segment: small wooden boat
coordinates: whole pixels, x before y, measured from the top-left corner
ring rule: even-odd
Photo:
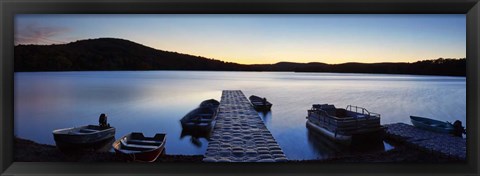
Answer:
[[[115,127],[102,127],[95,125],[86,125],[88,126],[75,127],[55,130],[52,132],[56,143],[59,148],[87,147],[100,143],[108,139],[114,138],[115,134]]]
[[[341,108],[337,108],[333,105],[325,104],[314,104],[308,112],[306,127],[322,134],[328,138],[338,143],[346,145],[351,145],[353,137],[362,138],[365,136],[373,135],[381,137],[380,135],[383,128],[380,124],[380,114],[370,112],[364,108],[355,106],[348,105],[345,109]]]
[[[216,114],[218,109],[219,103],[219,102],[213,99],[209,99],[211,100],[206,100],[201,103],[199,107],[191,111],[184,116],[180,121],[183,129],[194,130],[198,130],[209,131],[213,126],[213,122],[216,118]]]
[[[253,95],[249,97],[249,99],[253,106],[255,110],[260,111],[269,111],[271,109],[272,105],[273,104],[269,102],[265,99],[267,98],[261,98],[257,96]]]
[[[451,134],[453,133],[455,129],[453,125],[447,122],[444,122],[436,120],[423,117],[414,116],[410,116],[411,121],[414,126],[418,128],[422,129],[439,133]]]
[[[207,99],[209,100],[202,101],[200,105],[198,106],[201,107],[209,107],[215,110],[217,109],[220,104],[220,102],[214,99]]]
[[[163,153],[165,145],[166,139],[166,134],[158,133],[153,137],[144,137],[143,133],[133,132],[115,141],[112,145],[116,153],[124,156],[135,161],[153,162]]]
[[[214,122],[217,113],[210,108],[204,107],[200,107],[193,110],[183,117],[180,121],[182,125],[182,128],[186,129],[187,128],[192,130],[196,129],[203,130],[209,130],[213,125],[213,120]]]

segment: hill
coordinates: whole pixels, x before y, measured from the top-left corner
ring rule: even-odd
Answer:
[[[466,76],[466,59],[445,59],[441,58],[434,60],[427,60],[410,63],[375,63],[371,64],[359,63],[328,64],[316,62],[308,63],[281,62],[274,64],[261,64],[247,65],[228,62],[197,56],[168,51],[159,50],[126,40],[110,38],[94,39],[82,40],[66,44],[52,45],[21,45],[15,46],[14,56],[15,72],[28,71],[87,71],[128,70],[199,70],[222,71],[284,71],[307,72],[326,72],[349,73],[374,73],[397,74],[439,75],[458,76]]]
[[[458,59],[448,59],[440,58],[435,60],[425,60],[412,63],[375,63],[371,64],[363,63],[350,63],[336,64],[314,63],[296,63],[282,62],[275,64],[251,65],[250,69],[261,71],[284,71],[307,72],[321,72],[344,73],[365,73],[388,74],[402,74],[425,75],[463,76],[466,76],[466,58]]]
[[[126,40],[109,38],[95,39],[83,40],[61,45],[21,45],[15,46],[14,57],[15,71],[77,71],[100,70],[237,70],[242,69],[242,65],[238,64],[225,62],[208,58],[173,52],[158,50]]]

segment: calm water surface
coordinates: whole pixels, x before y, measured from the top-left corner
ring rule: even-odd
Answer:
[[[253,94],[266,97],[274,104],[270,113],[261,116],[277,141],[289,159],[310,159],[331,157],[342,153],[315,133],[310,132],[305,126],[307,110],[315,103],[328,103],[343,108],[350,104],[364,107],[371,111],[382,114],[381,124],[400,122],[409,123],[409,115],[427,116],[450,122],[460,119],[465,125],[466,113],[466,77],[421,76],[399,75],[365,74],[313,73],[267,72],[210,72],[178,71],[118,71],[113,72],[51,72],[15,73],[15,134],[20,137],[47,144],[55,144],[51,132],[55,129],[98,123],[99,113],[106,113],[110,124],[117,128],[116,139],[130,132],[138,131],[150,135],[160,132],[168,133],[167,137],[166,150],[167,154],[203,154],[209,142],[204,137],[194,141],[189,135],[182,137],[180,119],[203,100],[213,98],[220,100],[222,89],[242,90],[247,97]],[[387,150],[392,147],[383,142],[379,148]]]

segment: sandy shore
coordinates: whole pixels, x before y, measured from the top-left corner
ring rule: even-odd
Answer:
[[[63,153],[54,146],[51,145],[39,144],[32,141],[18,138],[15,138],[15,146],[14,153],[15,161],[20,162],[126,162],[126,160],[115,155],[115,153],[109,152],[90,152],[86,151],[81,153],[67,154]],[[464,162],[455,159],[411,148],[400,143],[396,143],[394,149],[387,151],[349,156],[343,156],[335,158],[322,160],[291,160],[288,162],[308,162],[331,163],[360,163],[383,162],[390,162],[395,163],[399,162],[404,163],[441,163]],[[157,160],[157,162],[202,162],[204,156],[200,155],[164,155]]]

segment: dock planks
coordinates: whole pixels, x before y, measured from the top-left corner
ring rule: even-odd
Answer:
[[[223,90],[222,95],[215,125],[207,149],[204,160],[206,162],[283,162],[288,160],[278,144],[259,116],[241,90]]]
[[[442,154],[442,155],[462,160],[466,160],[466,139],[464,139],[447,134],[442,134],[416,128],[414,126],[402,123],[395,123],[393,124],[384,125],[387,127],[386,133],[386,137],[394,140],[404,142],[408,145],[410,145],[425,151]]]

